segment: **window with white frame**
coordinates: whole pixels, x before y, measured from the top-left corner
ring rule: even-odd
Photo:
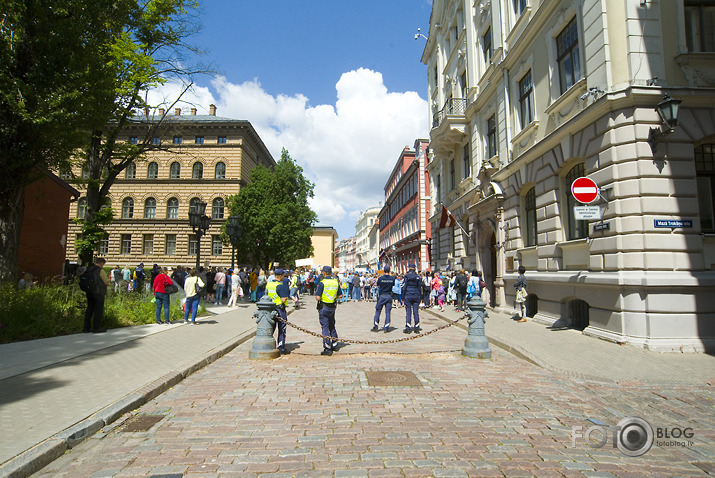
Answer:
[[[108,234],[106,235],[100,239],[98,251],[99,256],[100,255],[107,255],[109,251],[109,236]]]
[[[143,237],[143,253],[144,255],[148,255],[153,254],[154,240],[154,235],[152,234],[144,234]]]
[[[195,179],[202,179],[203,175],[203,164],[199,162],[195,162],[193,166],[192,171],[192,178]]]
[[[520,125],[522,129],[532,122],[534,118],[534,107],[532,75],[530,69],[522,78],[519,82],[519,87]]]
[[[689,52],[715,52],[715,1],[709,0],[685,0],[684,6],[685,10],[685,29],[687,48]]]
[[[177,198],[170,198],[167,202],[167,218],[170,219],[177,219],[178,217],[179,202]]]
[[[463,146],[463,178],[466,179],[470,176],[471,172],[471,162],[469,142]]]
[[[136,177],[136,164],[134,163],[129,163],[125,169],[125,178],[128,179],[135,179]]]
[[[488,28],[482,37],[482,48],[485,65],[488,67],[491,62],[493,54],[492,41],[492,35],[491,28]]]
[[[181,166],[179,162],[173,162],[170,166],[170,178],[173,179],[178,179],[180,178],[180,174]]]
[[[176,250],[177,234],[167,234],[165,237],[165,255],[176,255]]]
[[[537,233],[536,210],[536,201],[535,188],[531,188],[526,194],[524,198],[525,200],[525,228],[522,230],[525,244],[528,247],[537,245]]]
[[[144,217],[148,219],[156,219],[156,198],[148,198],[145,200],[144,211]]]
[[[515,16],[518,17],[521,15],[526,8],[527,4],[527,0],[513,0],[513,5]]]
[[[223,198],[214,198],[212,206],[212,218],[216,219],[220,219],[224,218],[224,214],[225,204]]]
[[[715,144],[705,144],[696,147],[694,151],[695,161],[697,192],[698,203],[699,209],[700,224],[702,232],[711,232],[715,231]]]
[[[121,237],[121,248],[120,250],[121,254],[131,254],[131,234],[122,234]]]
[[[492,115],[487,121],[487,158],[491,158],[497,154],[497,146],[498,140],[497,133],[496,116]]]
[[[150,162],[147,168],[147,178],[150,179],[157,179],[158,177],[158,164],[155,162]]]
[[[557,61],[559,70],[560,90],[561,94],[565,93],[572,86],[581,79],[581,69],[578,39],[578,30],[575,16],[559,34],[556,39],[557,47]]]
[[[212,235],[212,255],[217,256],[219,256],[223,254],[223,246],[220,235]]]
[[[130,197],[124,199],[122,205],[122,218],[125,219],[129,219],[133,218],[134,200]]]
[[[223,162],[218,162],[215,167],[215,179],[225,179],[226,175],[226,164]]]
[[[198,245],[197,236],[192,234],[189,237],[188,251],[188,255],[192,256],[196,256],[197,255]]]
[[[87,204],[87,198],[85,197],[81,198],[78,202],[77,209],[77,218],[82,219],[84,219],[86,214]]]

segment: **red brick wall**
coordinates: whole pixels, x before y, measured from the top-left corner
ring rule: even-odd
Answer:
[[[71,193],[48,176],[29,185],[25,188],[24,209],[24,215],[21,227],[18,259],[19,273],[29,272],[41,280],[61,275],[66,254],[65,247],[68,228],[68,215]]]

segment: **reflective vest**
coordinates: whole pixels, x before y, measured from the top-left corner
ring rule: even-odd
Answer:
[[[279,281],[272,281],[267,284],[266,289],[268,295],[275,304],[279,307],[284,307],[283,299],[278,295],[276,290],[278,285],[283,283]]]
[[[337,279],[330,277],[322,280],[321,282],[323,285],[323,291],[321,297],[321,302],[329,304],[335,303],[339,286],[339,283]]]

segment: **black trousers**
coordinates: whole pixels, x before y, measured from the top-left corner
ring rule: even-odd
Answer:
[[[85,312],[84,325],[84,330],[87,331],[101,328],[101,321],[103,317],[105,297],[104,295],[91,293],[86,293],[87,299],[87,308]]]

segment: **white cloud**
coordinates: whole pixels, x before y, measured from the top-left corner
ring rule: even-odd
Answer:
[[[311,205],[318,215],[320,224],[336,226],[342,222],[344,232],[346,221],[353,224],[360,211],[384,201],[384,186],[404,146],[412,147],[415,139],[428,137],[427,103],[415,92],[389,92],[383,82],[382,74],[368,69],[361,68],[343,74],[336,85],[337,99],[335,105],[323,105],[311,106],[304,95],[287,96],[283,95],[273,96],[264,91],[258,79],[238,84],[232,83],[223,76],[212,81],[211,88],[197,87],[187,94],[187,100],[196,105],[200,113],[205,112],[208,104],[213,103],[218,107],[218,115],[250,121],[276,160],[280,158],[281,149],[285,147],[293,159],[302,166],[307,177],[315,183],[315,197]],[[178,85],[165,85],[161,91],[169,96],[179,91]]]

